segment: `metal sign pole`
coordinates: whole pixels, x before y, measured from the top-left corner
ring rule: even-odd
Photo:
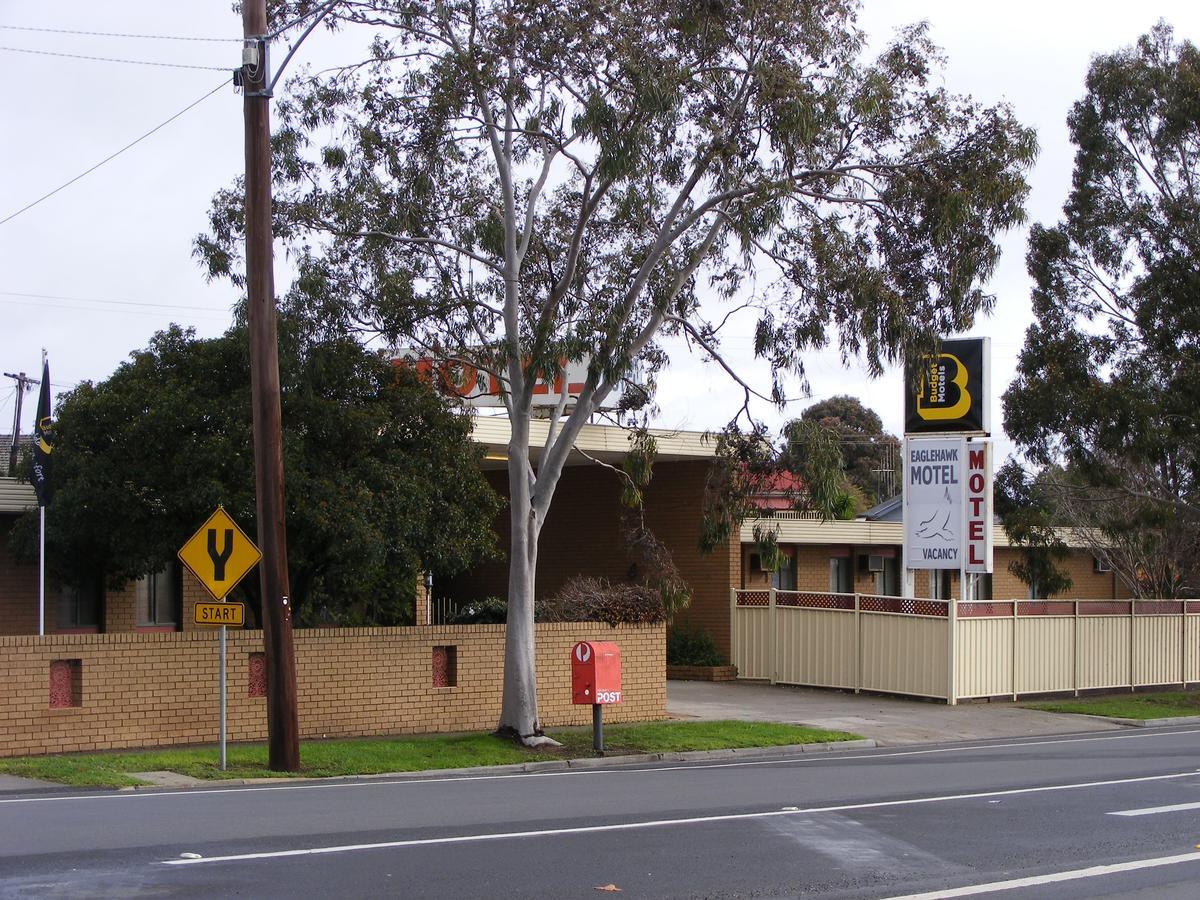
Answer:
[[[598,703],[592,705],[593,715],[593,744],[594,750],[602,754],[604,750],[603,735],[603,705]]]
[[[226,626],[222,625],[220,629],[219,642],[219,696],[220,700],[219,719],[219,769],[225,772],[227,763],[226,748]]]

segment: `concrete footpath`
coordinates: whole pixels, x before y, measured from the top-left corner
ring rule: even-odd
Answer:
[[[1069,733],[1118,730],[1126,726],[1096,717],[1044,712],[1021,708],[1011,703],[970,703],[951,706],[941,703],[874,695],[743,682],[668,681],[667,709],[669,717],[683,719],[736,719],[796,724],[855,733],[883,745],[919,744],[1009,738]]]

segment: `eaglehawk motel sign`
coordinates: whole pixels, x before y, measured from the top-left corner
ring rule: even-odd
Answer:
[[[972,576],[993,572],[992,449],[990,434],[990,338],[942,340],[936,352],[909,362],[905,374],[905,435],[903,445],[903,557],[906,570],[959,570],[960,601],[968,599]],[[956,601],[947,598],[949,672],[955,672]],[[913,595],[911,579],[906,572],[904,594]],[[952,688],[948,702],[957,702]]]

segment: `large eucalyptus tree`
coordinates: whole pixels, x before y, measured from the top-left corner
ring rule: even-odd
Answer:
[[[375,329],[398,343],[478,364],[497,378],[512,426],[508,468],[511,531],[508,628],[501,728],[538,743],[532,602],[539,536],[567,457],[583,424],[616,397],[647,399],[667,358],[661,338],[681,334],[741,383],[748,406],[754,387],[720,349],[720,324],[731,306],[757,310],[756,353],[768,360],[775,377],[761,394],[781,402],[789,375],[804,383],[804,353],[836,341],[846,356],[861,354],[874,372],[929,335],[960,331],[993,302],[981,287],[997,262],[996,234],[1019,221],[1036,138],[1002,107],[984,108],[943,88],[939,56],[921,25],[903,31],[875,58],[868,58],[853,1],[817,0],[345,0],[327,19],[337,29],[363,28],[375,36],[361,59],[293,81],[276,138],[277,232],[295,254],[301,273],[288,301],[319,308],[331,327]],[[588,361],[583,390],[554,410],[536,468],[530,463],[530,415],[536,382],[556,375],[563,359]],[[240,218],[233,193],[217,197],[210,232],[197,245],[215,275],[235,274]],[[275,13],[292,18],[317,4],[282,1]],[[635,370],[646,389],[620,392]]]

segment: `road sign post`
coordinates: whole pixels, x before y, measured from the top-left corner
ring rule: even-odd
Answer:
[[[260,551],[220,506],[178,552],[179,559],[215,599],[217,603],[197,602],[194,613],[195,625],[219,627],[219,725],[219,769],[224,771],[227,765],[226,740],[227,679],[226,674],[226,628],[230,625],[241,627],[244,623],[244,605],[224,599],[261,558]]]

